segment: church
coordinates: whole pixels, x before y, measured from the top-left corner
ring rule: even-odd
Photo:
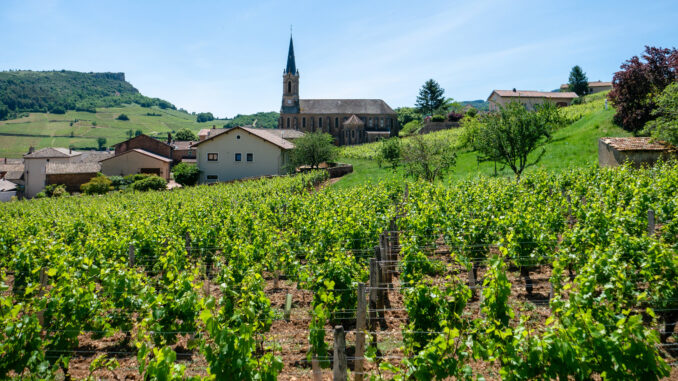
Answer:
[[[350,145],[366,143],[397,135],[399,129],[396,112],[381,99],[299,99],[299,72],[296,67],[292,37],[290,37],[289,49],[286,68],[283,73],[283,93],[278,128],[283,129],[292,129],[307,132],[321,131],[330,134],[334,137],[336,145]]]

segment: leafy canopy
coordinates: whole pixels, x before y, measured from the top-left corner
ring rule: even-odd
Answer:
[[[382,140],[377,157],[379,165],[383,162],[388,163],[395,172],[400,163],[401,157],[401,151],[402,151],[400,138],[395,137],[394,138],[386,139]]]
[[[529,111],[519,103],[511,102],[497,112],[489,114],[483,117],[476,123],[470,125],[471,131],[466,131],[473,137],[467,137],[467,141],[472,149],[479,152],[481,161],[495,161],[510,167],[519,179],[524,169],[539,162],[545,152],[543,147],[540,154],[529,163],[528,158],[530,154],[550,140],[552,131],[564,123],[564,119],[555,105],[549,102],[537,107],[535,112]]]
[[[335,159],[338,153],[337,149],[334,145],[334,139],[330,134],[319,132],[309,133],[294,141],[295,147],[291,153],[291,162],[296,167],[307,165],[317,169],[320,163],[331,161]]]
[[[568,82],[569,86],[569,91],[575,92],[580,97],[591,92],[588,84],[588,79],[586,75],[580,66],[576,65],[571,69]]]
[[[196,184],[199,178],[200,172],[199,168],[196,165],[184,163],[182,162],[175,166],[172,170],[176,182],[184,186],[191,186]]]
[[[176,133],[175,138],[178,141],[195,141],[198,139],[197,138],[194,132],[186,128],[183,128]]]
[[[426,140],[420,134],[411,138],[409,144],[402,146],[402,159],[408,176],[421,179],[432,182],[438,178],[442,178],[456,163],[456,154],[448,142],[443,140]]]
[[[644,133],[649,134],[655,138],[669,143],[678,147],[678,82],[674,82],[666,87],[655,99],[656,108],[651,115],[658,118],[648,122],[645,126]]]
[[[425,115],[431,115],[445,103],[444,91],[436,81],[430,78],[421,88],[415,104],[420,114]]]

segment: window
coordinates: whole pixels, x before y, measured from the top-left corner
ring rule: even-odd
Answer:
[[[240,153],[235,153],[235,161],[239,161],[237,162],[241,161],[242,154]]]
[[[290,119],[288,116],[287,121],[287,129],[291,128],[290,127]]]
[[[291,91],[291,81],[288,81],[288,85],[287,90],[288,93],[291,93],[292,89]]]
[[[218,180],[218,176],[216,175],[207,175],[207,179],[208,181],[210,180],[214,180],[214,181]]]
[[[321,116],[318,120],[318,127],[321,128],[322,128],[322,118]]]
[[[218,153],[208,153],[207,156],[207,160],[210,161],[218,161]]]
[[[302,119],[302,127],[305,128],[306,126],[306,119],[304,116]]]
[[[246,158],[246,159],[248,162],[252,162],[253,160],[253,153],[247,153]]]
[[[240,139],[240,135],[236,135],[236,139]]]
[[[352,130],[351,133],[351,138],[355,138],[355,130]]]
[[[382,127],[383,129],[384,125],[384,118],[380,118],[380,127]]]
[[[338,117],[335,117],[335,128],[338,128],[339,126],[339,121]]]
[[[390,121],[390,128],[393,128],[393,118],[391,118]]]
[[[369,127],[373,127],[373,118],[369,118]]]

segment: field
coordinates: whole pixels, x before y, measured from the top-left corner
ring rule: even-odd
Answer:
[[[345,188],[317,186],[326,179],[321,173],[161,192],[69,197],[0,204],[0,275],[2,282],[0,305],[0,378],[61,377],[66,373],[75,378],[172,379],[210,377],[214,379],[311,379],[314,357],[325,380],[331,377],[335,328],[345,329],[349,373],[362,363],[366,378],[401,378],[571,379],[677,379],[674,323],[678,320],[678,219],[678,165],[665,165],[649,170],[586,168],[556,172],[532,171],[518,183],[506,178],[477,178],[446,184],[388,181]],[[363,322],[358,300],[369,294],[366,329],[369,346],[363,357],[355,344],[364,331],[355,327]],[[292,301],[289,315],[285,314],[288,293]],[[358,293],[359,283],[366,284],[365,293]]]
[[[148,135],[166,137],[167,132],[177,131],[183,128],[187,128],[197,133],[202,128],[210,128],[214,125],[222,126],[224,121],[216,121],[201,123],[197,123],[194,115],[169,109],[151,108],[146,108],[136,105],[129,105],[122,107],[98,109],[96,113],[69,111],[64,114],[30,113],[28,117],[0,122],[0,157],[19,157],[27,152],[31,144],[37,149],[50,146],[61,147],[68,147],[97,149],[97,138],[106,137],[108,146],[128,139],[127,132],[130,128],[134,131],[139,130]],[[124,112],[130,119],[129,121],[122,121],[115,119]],[[148,113],[156,114],[161,116],[149,116]]]
[[[575,121],[555,132],[550,142],[545,146],[546,153],[540,162],[535,166],[528,168],[527,172],[539,170],[560,171],[575,167],[587,167],[597,165],[598,159],[598,138],[603,137],[629,136],[630,134],[613,124],[614,109],[610,107],[606,111],[604,107],[606,93],[599,93],[587,97],[585,104],[572,106],[563,109],[564,114]],[[361,145],[342,147],[340,151],[340,161],[353,164],[355,171],[334,186],[347,187],[366,182],[392,178],[403,179],[403,170],[394,173],[390,169],[380,168],[375,159],[380,142]],[[467,151],[457,146],[461,129],[436,132],[422,136],[426,139],[443,140],[449,141],[451,146],[458,151],[457,163],[448,179],[455,181],[471,178],[479,175],[486,176],[494,176],[494,164],[490,162],[478,163],[476,153]],[[510,177],[514,176],[509,168],[503,169],[497,166],[497,177]],[[404,138],[405,142],[410,138]]]

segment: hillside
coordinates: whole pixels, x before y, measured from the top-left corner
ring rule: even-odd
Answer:
[[[47,112],[62,114],[69,110],[95,112],[95,108],[102,107],[115,107],[124,104],[138,104],[145,107],[158,106],[164,109],[175,109],[174,105],[161,99],[145,97],[129,83],[125,81],[124,73],[85,73],[61,70],[40,72],[32,71],[10,71],[0,72],[0,120],[15,118],[30,112]]]
[[[546,153],[537,165],[526,170],[530,172],[540,168],[555,171],[559,171],[569,168],[597,165],[597,142],[600,137],[609,136],[629,136],[629,133],[616,126],[612,120],[615,110],[611,107],[605,111],[604,107],[605,93],[599,93],[585,97],[585,102],[580,105],[574,105],[563,109],[563,113],[576,121],[554,133],[553,138],[546,146]],[[354,164],[354,173],[344,177],[341,181],[337,182],[335,186],[340,187],[348,187],[368,181],[375,182],[382,178],[403,177],[403,172],[399,170],[395,174],[389,169],[380,169],[374,158],[380,143],[372,143],[364,145],[345,147],[340,150],[341,161]],[[479,175],[494,176],[494,164],[490,162],[478,163],[476,153],[459,150],[456,165],[450,179],[463,179]],[[425,135],[425,139],[440,139],[449,140],[453,146],[460,133],[460,129],[441,131]],[[498,166],[497,175],[501,177],[510,177],[514,174],[507,168],[503,170]]]

